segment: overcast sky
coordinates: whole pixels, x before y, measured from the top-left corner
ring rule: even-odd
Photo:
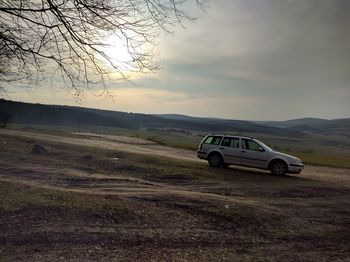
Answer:
[[[31,92],[17,91],[8,95],[9,99],[43,103],[75,105],[132,112],[153,113],[174,113],[198,116],[205,116],[252,120],[283,120],[304,117],[339,118],[350,117],[350,1],[346,0],[224,0],[216,1],[212,0],[207,10],[203,12],[199,10],[187,10],[199,18],[195,23],[186,23],[186,29],[177,28],[174,35],[163,35],[159,40],[159,57],[162,67],[160,71],[134,79],[135,86],[124,83],[111,83],[112,89],[116,91],[117,96],[114,102],[87,94],[78,105],[72,96],[61,90],[45,88]]]

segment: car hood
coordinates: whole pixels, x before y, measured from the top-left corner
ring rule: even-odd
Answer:
[[[287,158],[291,160],[293,160],[297,162],[302,162],[300,159],[291,155],[275,151],[274,152],[275,154],[282,157]]]

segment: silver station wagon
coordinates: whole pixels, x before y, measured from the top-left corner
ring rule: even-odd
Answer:
[[[270,170],[272,174],[279,175],[284,175],[287,173],[291,173],[298,174],[303,170],[304,166],[301,160],[293,156],[275,151],[260,141],[254,138],[237,136],[214,134],[208,134],[201,142],[197,151],[197,154],[200,159],[208,160],[209,165],[215,167],[227,167],[230,165],[235,165],[258,168],[261,169]]]

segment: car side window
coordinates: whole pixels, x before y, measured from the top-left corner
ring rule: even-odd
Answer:
[[[208,144],[219,145],[222,138],[221,136],[210,136],[203,142],[206,144]]]
[[[240,148],[240,139],[238,138],[233,138],[232,145],[232,147],[236,148]]]
[[[239,148],[239,138],[225,137],[222,142],[221,145],[223,146],[235,148]]]
[[[229,147],[230,145],[230,138],[225,137],[222,142],[221,145],[224,146]]]
[[[242,140],[243,149],[251,150],[255,151],[259,151],[261,152],[265,151],[262,147],[255,142],[251,140],[245,139]]]

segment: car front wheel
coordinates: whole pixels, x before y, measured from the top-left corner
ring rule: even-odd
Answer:
[[[221,166],[223,161],[222,160],[221,156],[219,154],[215,153],[213,154],[211,154],[208,159],[208,162],[211,167],[219,167]]]
[[[272,174],[277,175],[285,175],[287,172],[287,168],[286,164],[281,161],[277,161],[275,162],[271,165],[271,166],[270,170]]]

